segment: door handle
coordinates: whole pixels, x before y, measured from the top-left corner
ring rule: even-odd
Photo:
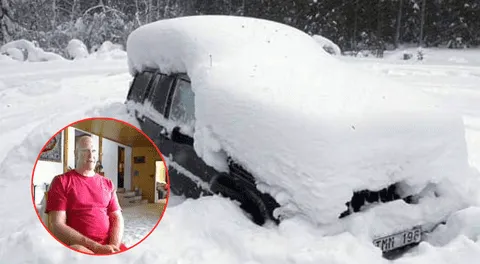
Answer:
[[[161,136],[168,137],[168,132],[166,128],[164,127],[163,126],[160,130],[159,135]]]
[[[141,121],[141,122],[145,122],[146,120],[146,119],[145,115],[140,115],[139,111],[135,109],[134,111],[135,117]]]

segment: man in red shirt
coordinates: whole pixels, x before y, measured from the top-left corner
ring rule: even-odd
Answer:
[[[51,231],[62,242],[79,251],[92,254],[109,254],[127,249],[121,242],[124,230],[124,222],[115,189],[111,180],[94,172],[96,161],[93,141],[90,136],[84,136],[78,139],[75,155],[77,163],[76,168],[54,178],[49,188],[45,213],[48,213],[51,220]]]

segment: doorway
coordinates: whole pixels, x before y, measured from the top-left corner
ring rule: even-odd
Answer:
[[[125,174],[125,148],[120,146],[118,146],[118,176],[117,181],[118,185],[117,188],[124,188]]]
[[[166,169],[163,161],[155,161],[155,197],[154,201],[155,203],[159,203],[166,198],[167,190],[165,189],[166,183],[167,185],[166,178]]]

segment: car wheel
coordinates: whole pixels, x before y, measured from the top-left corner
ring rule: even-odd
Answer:
[[[211,189],[213,192],[221,194],[236,201],[240,202],[240,208],[249,215],[251,216],[252,221],[258,225],[263,225],[269,219],[273,218],[266,205],[262,198],[261,194],[257,190],[253,190],[245,185],[235,181],[229,176],[218,176],[212,181],[211,185]]]

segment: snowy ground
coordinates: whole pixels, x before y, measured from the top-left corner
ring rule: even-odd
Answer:
[[[144,242],[124,253],[108,257],[95,257],[79,254],[65,248],[50,236],[39,222],[33,207],[30,192],[30,179],[34,162],[42,146],[51,135],[68,124],[82,118],[96,116],[115,117],[138,125],[125,114],[124,102],[130,80],[125,60],[88,59],[73,62],[61,61],[38,63],[18,63],[4,60],[0,61],[0,135],[2,139],[0,145],[0,263],[127,263],[321,263],[388,263],[371,243],[346,233],[330,237],[322,237],[312,225],[294,220],[284,222],[279,226],[260,227],[251,223],[233,202],[219,197],[207,197],[197,200],[182,200],[175,197],[157,228]],[[460,111],[464,116],[470,163],[480,169],[480,60],[472,59],[480,57],[480,51],[444,55],[441,50],[431,53],[428,61],[423,63],[404,62],[390,58],[384,60],[344,58],[374,72],[425,90],[434,95],[454,111]],[[480,208],[472,207],[453,215],[444,227],[439,228],[428,240],[392,263],[398,264],[419,263],[476,263],[480,256]]]

